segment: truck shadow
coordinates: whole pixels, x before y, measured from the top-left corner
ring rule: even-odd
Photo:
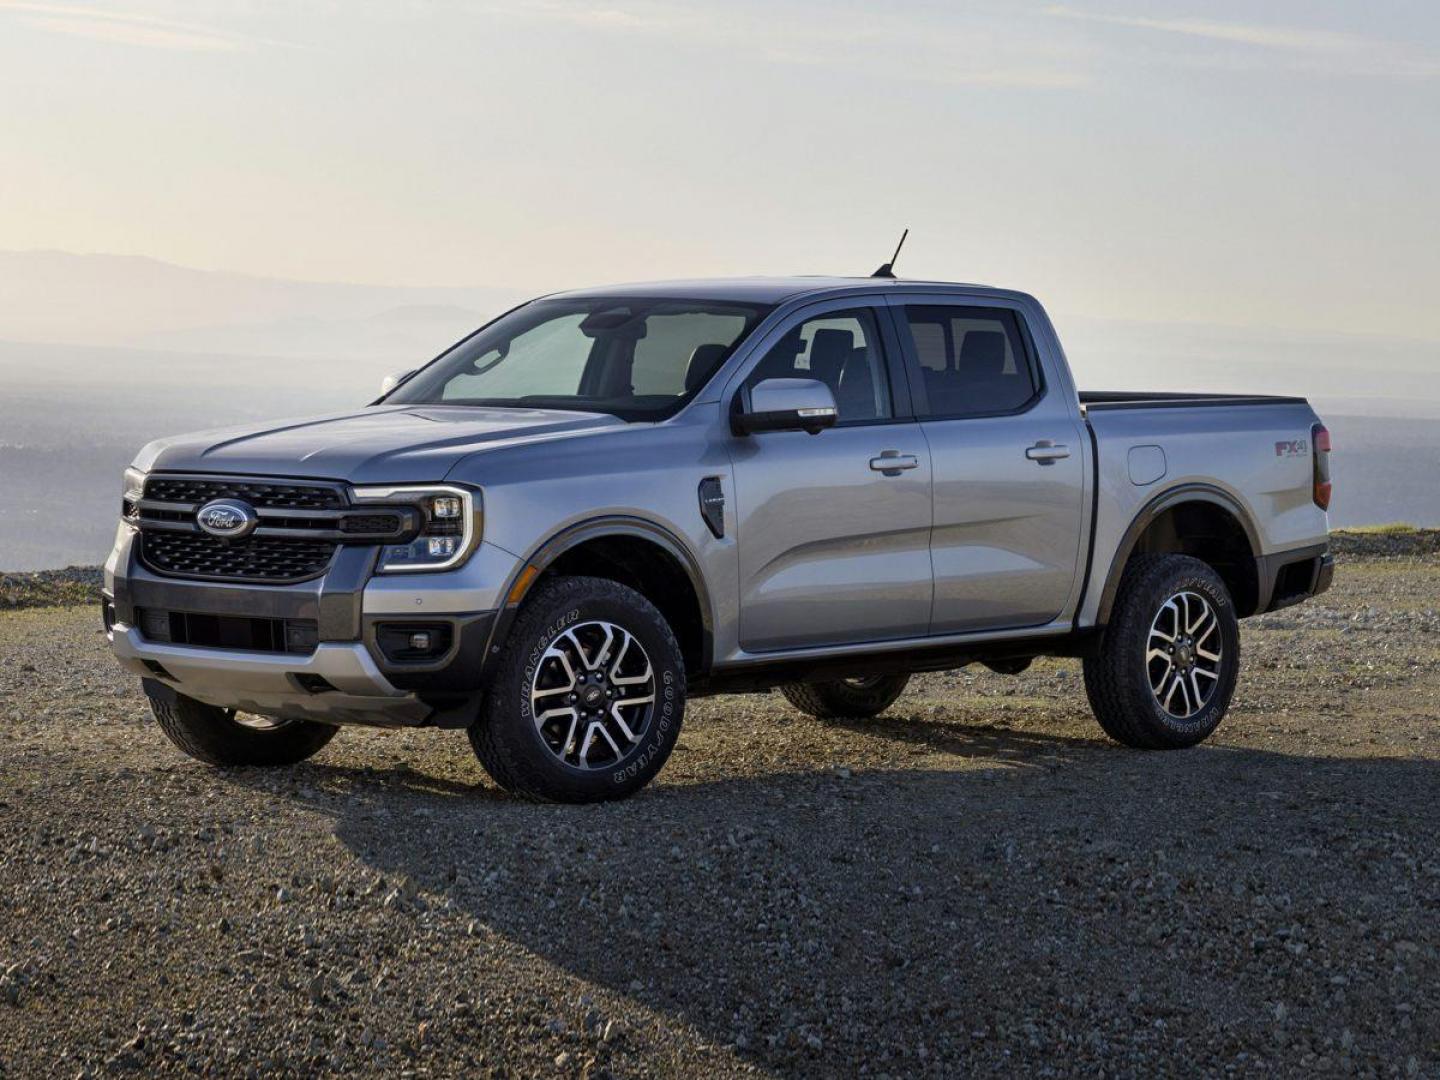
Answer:
[[[1103,738],[1078,738],[1030,729],[1024,729],[997,724],[970,724],[934,721],[894,711],[872,719],[828,721],[830,727],[907,745],[913,748],[962,756],[969,759],[1023,766],[1072,759],[1081,754],[1094,753],[1105,754],[1116,748]]]
[[[1328,1012],[1333,1030],[1364,1028],[1402,1061],[1421,1044],[1405,1030],[1374,1031],[1361,1002],[1394,980],[1394,957],[1365,936],[1381,924],[1388,940],[1418,943],[1401,981],[1439,977],[1433,868],[1440,863],[1440,775],[1432,761],[1301,757],[1219,746],[1166,755],[1129,752],[1094,741],[1000,728],[933,725],[901,718],[866,723],[866,732],[963,755],[965,768],[802,772],[658,785],[624,803],[582,807],[530,806],[483,787],[409,771],[348,769],[317,762],[300,769],[306,802],[334,816],[337,838],[388,880],[409,879],[427,904],[445,906],[579,978],[597,993],[628,997],[764,1068],[818,1075],[852,1074],[860,1062],[897,1074],[956,1072],[987,1063],[1053,1062],[1072,1042],[1207,1041],[1221,1024],[1231,1053],[1277,1053],[1274,1000]],[[1440,1018],[1413,1016],[1421,1032]],[[1289,974],[1276,983],[1277,956]],[[1363,950],[1371,961],[1344,966]]]

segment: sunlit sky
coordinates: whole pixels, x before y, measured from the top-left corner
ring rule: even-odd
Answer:
[[[141,254],[195,267],[315,280],[547,289],[622,280],[737,273],[869,273],[910,226],[901,274],[1011,285],[1037,293],[1059,310],[1105,319],[1170,320],[1440,340],[1440,8],[1433,0],[1227,2],[1152,0],[852,3],[646,0],[332,3],[0,1],[0,248]]]

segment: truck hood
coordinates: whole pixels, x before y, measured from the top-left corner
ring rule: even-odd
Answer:
[[[335,479],[363,484],[441,481],[460,460],[476,452],[529,440],[553,438],[625,425],[623,421],[607,414],[544,410],[415,405],[371,407],[343,413],[201,432],[158,440],[147,445],[136,458],[135,465],[148,471],[184,471]]]

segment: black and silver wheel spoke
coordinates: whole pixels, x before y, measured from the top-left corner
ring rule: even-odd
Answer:
[[[543,653],[532,680],[530,696],[535,725],[544,744],[565,764],[582,769],[605,768],[621,760],[643,737],[649,726],[656,697],[652,664],[641,643],[627,630],[609,622],[593,621],[573,626],[559,633]]]
[[[1209,600],[1198,592],[1186,591],[1173,595],[1162,604],[1151,625],[1146,647],[1145,662],[1150,686],[1156,701],[1166,713],[1178,719],[1186,719],[1200,712],[1206,705],[1220,680],[1223,650],[1219,619]]]

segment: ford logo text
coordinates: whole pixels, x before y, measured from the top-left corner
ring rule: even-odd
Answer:
[[[259,519],[255,510],[246,503],[235,500],[222,499],[207,503],[198,510],[196,520],[200,529],[211,535],[228,539],[237,539],[249,535],[258,525]]]

